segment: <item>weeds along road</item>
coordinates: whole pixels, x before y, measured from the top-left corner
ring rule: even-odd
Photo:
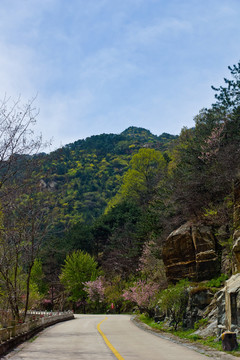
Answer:
[[[86,360],[168,360],[206,360],[210,357],[199,353],[182,345],[177,344],[144,331],[131,322],[129,315],[75,315],[75,319],[70,321],[60,323],[46,329],[42,332],[34,339],[23,344],[2,359],[21,360],[55,360],[73,360],[77,359]],[[230,355],[222,355],[211,358],[220,359],[235,359]]]

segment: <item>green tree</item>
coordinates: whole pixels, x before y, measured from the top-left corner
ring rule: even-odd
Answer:
[[[62,284],[63,284],[69,295],[69,300],[71,300],[76,303],[78,300],[86,298],[86,293],[84,290],[85,282],[95,280],[99,274],[99,270],[97,268],[98,265],[94,258],[88,254],[80,250],[76,250],[71,254],[66,256],[65,262],[62,268],[62,271],[60,276],[60,280]]]
[[[190,217],[197,217],[203,206],[209,202],[209,197],[211,197],[211,193],[207,191],[206,167],[209,165],[200,159],[201,153],[201,145],[200,138],[196,136],[196,129],[188,129],[184,128],[181,133],[170,155],[172,160],[169,165],[169,176],[167,185],[169,189],[169,197],[175,209],[175,213],[178,213],[181,218],[181,221],[185,221]]]
[[[183,129],[170,155],[172,160],[169,166],[170,171],[168,184],[172,194],[171,199],[182,221],[186,221],[190,218],[201,218],[203,210],[223,203],[225,197],[229,195],[232,191],[234,182],[238,177],[239,172],[240,116],[240,108],[236,108],[233,112],[226,115],[218,109],[202,110],[195,120],[196,125],[194,129]],[[223,223],[222,214],[218,221]],[[224,211],[227,217],[228,210],[226,208]],[[223,222],[228,222],[228,217]]]
[[[45,282],[43,281],[44,273],[43,275],[42,263],[39,259],[35,259],[31,272],[30,282],[29,287],[29,296],[28,307],[31,308],[34,306],[35,308],[39,306],[40,301],[43,296],[47,291],[47,287]]]
[[[151,199],[154,189],[157,185],[161,178],[166,168],[166,162],[161,152],[153,149],[140,149],[138,153],[134,155],[130,163],[130,168],[125,175],[123,180],[123,184],[120,191],[122,197],[127,198],[129,197],[135,199],[141,203],[147,203]]]
[[[30,286],[35,289],[36,289],[36,291],[42,295],[43,295],[46,293],[47,289],[46,283],[44,281],[44,275],[42,265],[42,261],[36,258],[35,260],[32,268],[30,282]]]
[[[232,79],[223,78],[226,85],[226,86],[215,87],[213,86],[211,88],[217,92],[215,96],[217,100],[217,101],[213,106],[216,108],[223,108],[227,109],[231,111],[239,107],[240,103],[240,60],[237,65],[229,66],[227,67],[230,71],[232,78]]]
[[[112,274],[120,274],[124,277],[127,276],[135,270],[137,265],[137,259],[140,254],[141,247],[144,240],[138,238],[138,228],[143,214],[140,207],[132,201],[124,200],[109,210],[109,212],[98,219],[93,226],[92,230],[94,241],[94,245],[95,253],[98,257],[104,270]]]
[[[183,318],[184,313],[185,313],[188,300],[188,293],[187,289],[189,285],[188,280],[183,280],[175,285],[169,285],[167,289],[163,290],[160,295],[159,303],[158,304],[160,308],[165,314],[169,316],[174,326],[176,331],[178,327]]]
[[[115,198],[111,201],[109,203],[107,210],[116,204],[124,199],[131,199],[135,201],[141,205],[147,204],[151,199],[153,197],[154,191],[159,183],[165,172],[166,168],[166,161],[164,157],[161,152],[153,149],[146,148],[140,149],[138,153],[133,156],[130,162],[130,168],[125,174],[123,178],[123,182],[119,191]]]

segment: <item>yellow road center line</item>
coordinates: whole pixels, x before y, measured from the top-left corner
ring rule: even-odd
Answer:
[[[100,326],[103,322],[107,320],[107,316],[105,319],[100,322],[97,326],[97,329],[100,334],[103,338],[106,344],[113,353],[118,360],[124,360],[124,359],[113,346],[108,339],[101,329]]]

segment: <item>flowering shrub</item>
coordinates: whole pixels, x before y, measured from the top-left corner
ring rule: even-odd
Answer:
[[[133,286],[128,289],[124,290],[123,294],[123,298],[132,302],[137,305],[139,309],[141,312],[146,311],[149,313],[151,313],[152,308],[156,300],[159,288],[159,285],[156,283],[151,282],[151,283],[142,280],[138,280],[140,281],[135,282]]]
[[[149,282],[158,283],[162,288],[166,287],[167,282],[166,277],[165,270],[163,262],[159,257],[160,250],[157,244],[153,241],[149,241],[144,244],[142,254],[140,258],[139,259],[139,265],[138,270],[141,275],[142,280],[143,278]]]
[[[104,278],[101,276],[96,279],[97,280],[85,282],[84,285],[85,285],[84,290],[88,295],[89,299],[94,302],[100,302],[104,301],[105,283]]]
[[[203,145],[201,147],[202,149],[201,156],[199,156],[199,159],[207,161],[210,161],[212,157],[216,156],[220,148],[221,142],[223,136],[223,132],[225,127],[225,123],[221,123],[221,124],[214,128],[211,133],[209,137],[205,140]]]

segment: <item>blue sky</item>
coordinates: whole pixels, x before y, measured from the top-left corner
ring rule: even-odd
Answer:
[[[173,134],[179,134],[183,126],[190,127],[194,125],[194,118],[201,108],[210,106],[214,101],[214,93],[210,85],[222,85],[224,77],[229,77],[228,65],[237,64],[240,58],[240,0],[61,0],[0,0],[0,99],[6,95],[15,100],[20,94],[23,103],[36,96],[35,104],[40,110],[37,120],[36,132],[41,131],[45,139],[53,138],[53,148],[93,135],[104,133],[119,133],[129,126],[137,126],[146,128],[156,135],[166,132]]]

